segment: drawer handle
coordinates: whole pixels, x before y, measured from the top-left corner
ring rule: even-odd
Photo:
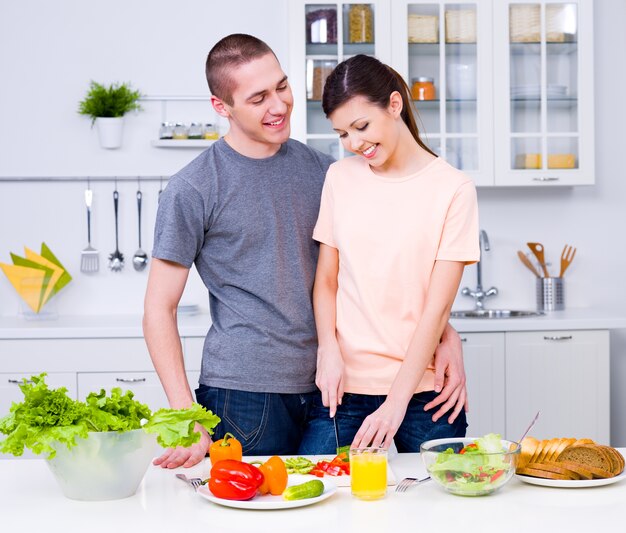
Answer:
[[[147,378],[116,378],[117,383],[118,382],[127,383],[134,383],[145,382]]]
[[[535,181],[546,182],[550,182],[557,181],[560,179],[557,177],[534,177],[533,180]]]
[[[544,336],[544,340],[553,341],[557,341],[570,340],[574,337],[571,335],[567,336]]]
[[[23,381],[22,380],[8,379],[8,381],[10,384],[14,384],[19,385],[23,383]],[[26,380],[25,383],[30,384],[34,383],[33,382],[32,380]]]
[[[461,342],[467,342],[467,338],[463,337],[460,337]]]

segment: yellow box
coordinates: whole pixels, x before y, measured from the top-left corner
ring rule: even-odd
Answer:
[[[531,153],[527,154],[517,154],[515,160],[515,168],[520,169],[538,169],[542,168],[542,159],[541,154],[537,153]]]
[[[572,169],[576,168],[576,158],[574,154],[569,153],[567,154],[548,154],[548,168],[555,169]]]

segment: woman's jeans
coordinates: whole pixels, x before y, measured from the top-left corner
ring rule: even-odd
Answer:
[[[336,429],[338,446],[350,445],[365,418],[379,408],[387,397],[383,395],[369,395],[346,393],[342,399],[342,404],[338,406],[334,421],[329,416],[329,409],[323,406],[319,395],[315,400],[312,413],[300,448],[300,454],[333,454],[337,445],[335,434]],[[419,452],[420,443],[431,439],[455,437],[464,437],[467,426],[465,411],[461,411],[453,423],[449,424],[447,420],[453,409],[449,411],[436,422],[431,421],[436,408],[424,412],[424,406],[439,394],[431,391],[415,394],[409,402],[405,417],[394,438],[395,444],[399,452]]]

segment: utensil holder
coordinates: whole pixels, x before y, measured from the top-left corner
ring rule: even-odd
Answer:
[[[549,277],[545,278],[537,278],[536,283],[537,309],[541,311],[547,311],[564,310],[564,291],[563,278],[559,277]]]

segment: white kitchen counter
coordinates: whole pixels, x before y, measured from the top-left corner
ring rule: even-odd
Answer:
[[[434,481],[415,487],[404,493],[394,493],[392,487],[384,500],[365,502],[352,497],[348,488],[341,488],[329,499],[307,507],[286,510],[258,511],[225,508],[207,501],[173,475],[179,471],[204,477],[208,474],[208,461],[191,469],[166,470],[156,467],[150,468],[137,494],[127,499],[102,502],[83,502],[66,499],[43,460],[0,460],[0,502],[2,531],[11,532],[31,532],[38,531],[72,533],[148,532],[153,533],[192,532],[291,532],[392,533],[427,531],[440,533],[479,532],[561,532],[624,531],[623,505],[626,500],[626,481],[603,487],[572,489],[545,488],[526,484],[514,479],[493,495],[475,498],[458,497],[444,492]],[[400,454],[390,463],[397,479],[424,472],[418,454]]]
[[[78,316],[66,315],[54,320],[28,320],[18,317],[0,317],[0,339],[91,338],[106,338],[110,337],[123,338],[143,337],[140,315],[88,315]],[[616,329],[626,328],[626,312],[612,310],[580,309],[568,309],[570,310],[552,312],[542,316],[534,317],[499,319],[453,319],[450,323],[459,331],[468,332],[530,331]],[[211,323],[210,316],[205,313],[190,316],[179,315],[179,330],[183,337],[204,337]]]

